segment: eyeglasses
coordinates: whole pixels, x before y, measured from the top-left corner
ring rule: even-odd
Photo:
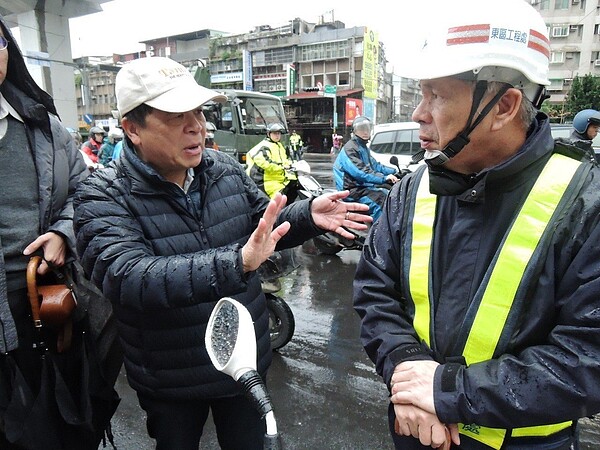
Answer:
[[[1,36],[0,37],[0,50],[3,50],[7,48],[9,43],[9,42],[5,37]]]

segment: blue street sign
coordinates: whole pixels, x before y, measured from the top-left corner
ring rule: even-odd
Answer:
[[[93,116],[90,114],[85,114],[84,113],[83,118],[86,123],[91,125],[93,122]]]

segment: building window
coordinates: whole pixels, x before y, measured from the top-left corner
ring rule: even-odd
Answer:
[[[569,1],[571,0],[555,0],[555,9],[568,9],[569,7]]]
[[[348,58],[350,53],[348,40],[331,42],[308,45],[301,47],[299,58],[301,62],[319,60],[326,60]]]
[[[551,83],[547,88],[548,91],[561,91],[563,88],[563,79],[551,79],[550,82]]]
[[[351,84],[350,83],[349,80],[349,73],[347,72],[340,72],[338,75],[338,80],[339,80],[338,84],[342,86]]]
[[[551,56],[550,61],[551,64],[562,63],[564,62],[564,58],[565,56],[564,52],[551,52]]]
[[[580,37],[581,37],[582,31],[582,25],[578,25],[576,24],[574,25],[570,25],[569,27],[570,33],[573,33]]]
[[[553,26],[552,29],[552,37],[567,37],[569,34],[569,26]]]
[[[566,52],[565,55],[565,59],[572,59],[577,61],[578,63],[579,59],[579,52]]]

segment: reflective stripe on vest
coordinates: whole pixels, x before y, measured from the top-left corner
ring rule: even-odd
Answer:
[[[564,155],[554,154],[549,160],[538,178],[504,240],[497,254],[489,277],[485,277],[488,281],[468,336],[463,353],[467,365],[492,359],[528,264],[555,212],[559,203],[581,163]],[[429,273],[436,205],[436,196],[429,192],[428,170],[424,170],[416,193],[410,250],[409,290],[415,306],[413,325],[419,337],[431,347],[431,309]],[[459,424],[459,432],[494,449],[501,449],[507,430],[482,427],[475,424]],[[511,435],[515,437],[534,436],[547,436],[571,426],[571,421],[563,423],[513,429]]]

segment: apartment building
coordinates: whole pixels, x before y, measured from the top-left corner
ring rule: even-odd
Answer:
[[[550,78],[551,84],[548,89],[550,103],[559,104],[563,103],[570,89],[573,77],[589,74],[600,77],[600,0],[524,0],[530,2],[541,14],[544,18],[548,27],[551,48],[550,63]]]
[[[78,126],[81,130],[94,125],[110,128],[118,124],[116,117],[116,99],[114,85],[116,73],[120,68],[112,57],[101,57],[88,56],[74,59],[78,68],[75,78],[77,113],[79,120]]]
[[[315,145],[316,150],[326,150],[326,140],[330,146],[332,132],[349,136],[352,119],[358,114],[366,114],[379,124],[398,118],[394,111],[396,103],[392,74],[386,71],[385,47],[378,39],[377,31],[361,27],[346,28],[344,23],[334,20],[333,11],[315,24],[296,18],[281,26],[260,25],[245,33],[232,34],[206,29],[183,34],[162,37],[142,42],[147,48],[143,56],[167,56],[183,64],[191,70],[200,82],[203,74],[209,74],[208,84],[214,89],[242,89],[263,92],[281,97],[285,107],[289,125]],[[91,101],[104,100],[104,90],[95,81],[96,76],[101,80],[102,74],[90,75]],[[115,61],[130,59],[133,55],[115,55]],[[97,107],[97,114],[106,116],[105,107]],[[407,111],[413,107],[402,100]]]

